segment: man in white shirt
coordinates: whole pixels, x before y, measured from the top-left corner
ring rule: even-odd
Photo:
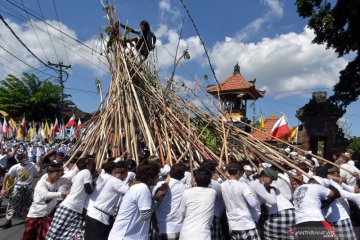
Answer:
[[[149,187],[157,185],[160,169],[159,165],[155,162],[150,162],[144,159],[138,166],[136,170],[136,180],[132,185],[124,196],[114,223],[109,235],[109,240],[124,239],[148,239],[150,224],[150,220],[152,212],[168,191],[167,185],[163,184],[157,191],[153,198]]]
[[[223,199],[222,200],[221,188],[220,184],[217,179],[219,178],[217,173],[216,170],[218,164],[216,161],[212,160],[204,160],[201,165],[202,167],[207,169],[212,173],[212,177],[210,185],[211,189],[212,187],[216,192],[216,199],[214,207],[214,216],[212,225],[211,230],[211,239],[214,240],[222,240],[223,238],[223,234],[221,222],[221,218],[224,212],[225,207]]]
[[[221,184],[221,190],[223,199],[225,204],[231,239],[245,239],[261,240],[257,229],[256,228],[256,224],[250,212],[250,208],[254,208],[257,204],[257,200],[251,191],[246,183],[237,180],[242,176],[243,172],[243,168],[238,162],[228,163],[227,170],[229,176],[228,180]]]
[[[252,175],[253,175],[254,172],[253,171],[252,167],[249,165],[245,165],[244,168],[244,172],[240,179],[238,180],[241,182],[245,182],[243,183],[249,184],[253,179]]]
[[[261,210],[261,205],[263,204],[267,204],[272,205],[277,203],[275,191],[268,191],[267,188],[270,189],[269,188],[273,181],[277,179],[277,173],[273,170],[270,168],[265,168],[264,170],[260,172],[258,179],[254,179],[256,180],[250,182],[249,185],[250,189],[257,200],[257,204],[256,207],[251,209],[251,211],[255,221],[258,223],[260,222]]]
[[[92,205],[88,208],[87,215],[85,221],[85,240],[107,240],[111,227],[110,218],[114,215],[115,206],[122,196],[126,193],[129,188],[124,182],[127,176],[128,171],[128,167],[124,161],[120,161],[115,164],[113,169],[111,173],[110,177],[103,186],[97,197]]]
[[[214,206],[216,198],[216,191],[209,187],[211,180],[212,175],[210,171],[203,168],[198,168],[195,173],[195,180],[197,186],[190,189],[186,189],[184,192],[181,203],[181,210],[183,214],[184,218],[183,224],[180,233],[180,240],[194,239],[211,240],[211,226],[214,214]]]
[[[295,211],[295,231],[297,239],[301,240],[305,239],[318,240],[322,240],[326,238],[332,239],[333,237],[334,230],[328,222],[326,222],[321,209],[321,200],[333,200],[339,196],[333,191],[328,188],[321,186],[319,182],[313,178],[309,179],[309,184],[304,184],[298,187],[293,194]]]
[[[24,233],[23,240],[45,239],[53,217],[54,211],[58,201],[58,198],[65,198],[70,191],[59,191],[59,187],[63,184],[70,181],[64,178],[60,178],[62,174],[63,170],[62,165],[54,163],[48,166],[47,171],[47,176],[40,179],[37,183],[34,191],[34,195],[33,202],[30,208],[25,221],[25,229]]]
[[[61,239],[66,239],[83,238],[83,231],[82,227],[83,219],[82,215],[85,201],[88,196],[93,190],[93,186],[91,170],[93,169],[94,163],[89,158],[84,157],[79,159],[76,164],[80,172],[72,179],[73,183],[71,187],[69,195],[65,199],[56,210],[54,217],[49,230],[47,234],[46,239],[50,240]]]
[[[181,209],[180,207],[183,193],[186,188],[185,184],[180,180],[184,177],[184,173],[187,167],[182,163],[173,164],[170,170],[170,179],[168,180],[169,190],[160,203],[156,209],[155,213],[156,215],[158,231],[157,236],[158,234],[159,239],[175,240],[180,238],[179,237],[183,219]],[[154,194],[166,181],[162,181],[157,183],[153,190]]]
[[[335,231],[339,239],[356,239],[354,229],[350,217],[350,208],[348,200],[354,200],[359,209],[360,203],[360,195],[355,193],[348,192],[338,183],[331,179],[338,179],[339,175],[339,171],[337,167],[332,167],[334,168],[328,169],[328,175],[327,173],[329,179],[325,179],[341,193],[341,197],[332,202],[324,211],[326,220],[335,228]]]
[[[26,215],[29,208],[32,202],[32,192],[31,188],[33,180],[34,170],[35,172],[34,163],[28,161],[28,155],[26,151],[24,151],[16,154],[16,158],[19,163],[11,167],[4,177],[4,183],[0,195],[2,196],[6,194],[8,189],[7,188],[6,183],[9,177],[14,177],[14,184],[10,199],[9,200],[6,212],[6,223],[0,226],[5,229],[12,226],[12,219],[14,216],[21,217]]]
[[[340,168],[340,177],[346,178],[347,184],[353,186],[356,184],[356,180],[359,178],[360,174],[360,170],[356,167],[353,165],[349,163],[350,158],[349,155],[345,154],[341,154],[338,159],[338,163],[341,164],[341,167],[347,169],[345,170]],[[347,170],[349,170],[351,172],[346,171]]]

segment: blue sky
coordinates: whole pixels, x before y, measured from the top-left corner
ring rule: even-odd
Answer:
[[[301,19],[297,14],[294,1],[282,0],[256,0],[192,1],[186,0],[185,4],[189,10],[208,52],[217,77],[221,81],[231,75],[235,64],[239,63],[242,75],[248,80],[257,79],[256,88],[268,90],[265,97],[256,102],[256,118],[260,116],[260,110],[266,117],[274,113],[278,115],[285,113],[291,126],[299,123],[294,112],[310,100],[313,90],[327,91],[329,97],[332,93],[332,86],[338,81],[339,71],[348,63],[345,58],[338,58],[334,51],[318,45],[311,44],[314,34],[306,26],[307,20]],[[107,25],[101,2],[97,0],[60,0],[6,0],[0,2],[0,12],[13,29],[32,51],[45,62],[49,61],[55,63],[61,61],[66,65],[71,64],[70,76],[65,84],[65,91],[72,95],[72,99],[80,109],[89,112],[96,110],[99,104],[99,96],[96,92],[95,79],[100,78],[104,92],[110,81],[105,60],[98,53],[102,51],[99,37],[103,26]],[[202,88],[215,83],[200,41],[180,1],[170,0],[153,1],[149,0],[123,0],[115,2],[120,21],[136,28],[141,20],[148,20],[158,39],[156,53],[153,57],[161,79],[165,82],[171,73],[174,59],[169,53],[174,55],[181,27],[184,21],[180,44],[180,54],[185,48],[190,52],[191,60],[181,62],[176,72],[176,78],[178,82],[184,81],[190,88],[195,89],[194,78],[199,80]],[[0,45],[18,57],[22,62],[0,49],[0,79],[10,73],[18,75],[23,71],[34,73],[42,79],[49,79],[56,82],[55,72],[47,69],[27,52],[4,25],[0,22]],[[350,105],[344,117],[348,134],[360,136],[360,106],[359,101]],[[178,93],[198,105],[198,100],[183,92]],[[201,77],[206,74],[210,78],[206,81]],[[47,25],[32,15],[36,16],[51,25]],[[252,111],[248,111],[248,117],[252,118]],[[80,45],[75,39],[89,46]],[[36,69],[29,68],[24,62]],[[207,99],[203,94],[199,94],[202,98]],[[60,33],[57,29],[61,29],[64,34]]]

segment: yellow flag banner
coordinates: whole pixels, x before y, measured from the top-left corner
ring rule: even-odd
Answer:
[[[264,118],[262,114],[259,120],[260,131],[261,130],[265,130]]]
[[[44,133],[45,137],[48,137],[51,133],[50,128],[47,121],[45,123],[44,129]]]
[[[291,142],[295,142],[297,141],[298,127],[299,126],[297,126],[293,127],[291,130],[290,128],[289,134],[290,132],[289,139],[288,141]]]

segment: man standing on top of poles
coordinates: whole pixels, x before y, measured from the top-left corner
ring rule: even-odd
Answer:
[[[155,49],[156,39],[157,39],[154,33],[150,30],[150,26],[148,22],[144,20],[140,22],[140,31],[137,31],[124,25],[120,23],[120,26],[125,29],[126,32],[129,32],[140,35],[137,37],[130,38],[125,42],[134,42],[136,43],[135,48],[139,53],[143,61],[144,60],[148,57],[150,51],[154,50]]]

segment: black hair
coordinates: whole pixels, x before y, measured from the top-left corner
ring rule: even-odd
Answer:
[[[106,173],[111,174],[115,167],[115,163],[113,162],[109,162],[105,164],[102,166],[102,167]]]
[[[298,167],[305,172],[308,172],[309,170],[309,169],[306,163],[302,162],[303,163],[300,163],[296,166]]]
[[[158,163],[157,162],[145,160],[139,164],[136,170],[136,179],[143,183],[147,183],[147,182],[149,179],[157,177],[160,172],[160,167]]]
[[[62,164],[58,163],[50,163],[47,168],[47,173],[51,173],[61,171],[63,170]]]
[[[230,162],[227,166],[227,170],[229,174],[230,175],[232,176],[237,174],[237,173],[241,171],[241,172],[244,171],[243,165],[239,162],[235,161],[234,162]]]
[[[126,162],[122,161],[119,161],[115,163],[115,168],[121,168],[128,169],[128,164],[127,166]]]
[[[208,187],[211,182],[212,173],[207,169],[205,168],[200,167],[200,168],[196,170],[194,174],[195,176],[195,180],[198,187]]]
[[[184,174],[186,170],[186,165],[182,163],[176,163],[172,165],[170,172],[170,177],[175,179],[180,180],[183,178],[184,178]]]
[[[205,160],[201,163],[201,167],[208,169],[210,172],[215,173],[216,168],[218,164],[217,163],[216,161],[212,160]]]
[[[144,20],[142,21],[141,21],[139,25],[142,26],[140,25],[144,25],[147,32],[148,31],[150,30],[150,26],[148,22]]]
[[[133,168],[136,168],[136,162],[132,159],[127,159],[123,161],[127,164],[129,170]]]
[[[86,168],[87,164],[89,163],[89,159],[86,157],[85,157],[78,159],[78,161],[76,163],[77,166],[80,171]]]

